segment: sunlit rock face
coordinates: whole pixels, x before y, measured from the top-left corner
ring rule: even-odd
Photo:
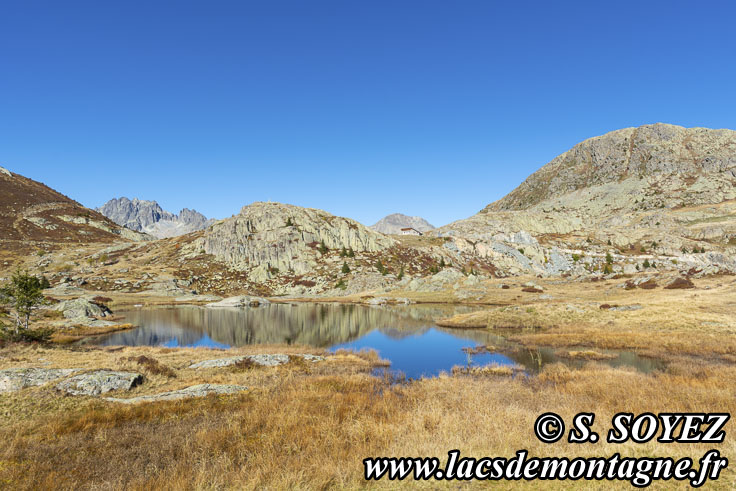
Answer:
[[[242,208],[238,215],[218,222],[205,231],[204,236],[196,242],[205,252],[225,261],[235,268],[244,269],[262,267],[303,274],[312,270],[318,265],[319,247],[323,244],[330,249],[352,249],[356,252],[376,252],[384,250],[396,244],[392,239],[373,231],[353,220],[332,215],[324,211],[277,203],[257,202]],[[260,271],[264,276],[267,271]]]

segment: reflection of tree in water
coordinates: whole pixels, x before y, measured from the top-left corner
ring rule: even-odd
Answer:
[[[453,315],[467,309],[443,306],[401,306],[371,307],[348,304],[272,304],[264,307],[240,309],[206,308],[186,306],[167,308],[141,309],[125,313],[126,321],[143,327],[127,331],[112,334],[96,341],[107,345],[117,344],[130,345],[160,345],[175,339],[181,345],[192,345],[206,335],[217,343],[235,346],[254,344],[300,344],[318,347],[326,347],[351,341],[377,328],[391,337],[399,338],[425,330],[433,325],[433,319]]]

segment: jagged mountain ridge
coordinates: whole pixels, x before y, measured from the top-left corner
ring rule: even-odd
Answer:
[[[372,224],[369,228],[378,232],[386,234],[400,234],[402,228],[413,228],[421,232],[427,232],[434,229],[435,227],[422,217],[416,216],[409,216],[399,213],[395,213],[386,216],[373,225]]]
[[[97,212],[88,208],[43,184],[0,167],[0,240],[7,242],[13,241],[19,248],[30,248],[33,242],[62,243],[80,243],[109,242],[121,238],[134,241],[144,240],[145,236],[120,226]]]
[[[156,201],[142,200],[137,198],[131,199],[122,197],[112,199],[97,209],[101,213],[115,222],[132,230],[146,233],[158,238],[164,238],[182,235],[206,228],[216,220],[208,219],[197,211],[186,208],[182,209],[178,215],[162,209]]]

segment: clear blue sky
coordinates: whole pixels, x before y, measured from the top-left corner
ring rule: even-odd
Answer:
[[[0,3],[0,165],[45,183],[92,208],[119,195],[155,199],[172,212],[186,206],[218,218],[229,216],[251,201],[270,200],[320,208],[370,224],[390,212],[422,215],[437,225],[467,217],[517,186],[526,176],[579,141],[618,128],[656,122],[736,129],[736,2],[622,1],[612,2],[372,1],[144,1],[37,2],[16,0]]]

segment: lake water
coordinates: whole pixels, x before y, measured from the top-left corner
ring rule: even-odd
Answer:
[[[560,359],[553,349],[530,350],[509,342],[503,337],[483,329],[450,329],[437,327],[433,320],[472,310],[472,308],[434,305],[385,306],[378,307],[338,304],[273,304],[257,308],[229,309],[187,306],[144,308],[115,312],[125,317],[125,321],[141,327],[87,339],[86,343],[104,345],[225,348],[255,344],[277,344],[304,345],[332,350],[341,349],[375,349],[381,357],[390,361],[392,373],[402,373],[408,377],[434,376],[455,366],[479,366],[494,363],[502,365],[517,365],[529,372],[535,372],[548,363],[561,361],[571,366],[580,366],[585,362]],[[660,367],[659,362],[639,357],[631,352],[621,352],[604,362],[614,366],[625,365],[647,372]],[[493,345],[498,351],[468,356],[462,349]]]

